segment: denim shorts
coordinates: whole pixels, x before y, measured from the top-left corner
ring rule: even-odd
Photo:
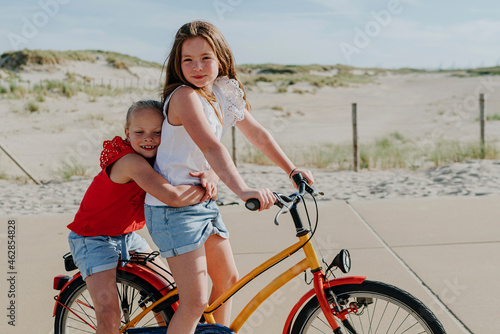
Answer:
[[[84,280],[87,276],[110,269],[116,268],[119,259],[122,251],[122,239],[126,240],[126,250],[133,252],[144,252],[151,249],[147,241],[136,233],[132,232],[122,236],[94,236],[96,237],[81,236],[71,231],[68,238],[70,249],[75,263],[79,269]]]
[[[202,203],[184,207],[156,206],[152,206],[145,204],[145,212],[146,224],[153,241],[159,249],[162,256],[167,258],[194,251],[203,245],[210,235],[217,234],[224,238],[228,238],[229,234],[223,222],[217,206],[216,202],[211,199]]]

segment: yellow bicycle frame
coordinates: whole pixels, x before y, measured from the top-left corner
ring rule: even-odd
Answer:
[[[237,333],[252,314],[266,299],[288,282],[309,268],[314,271],[321,267],[314,249],[309,240],[311,236],[308,233],[299,237],[299,242],[287,248],[269,259],[254,269],[231,287],[226,292],[205,309],[204,314],[205,318],[208,323],[215,323],[213,312],[222,305],[238,291],[248,283],[254,279],[259,275],[277,263],[290,256],[299,249],[303,248],[305,254],[305,258],[278,276],[259,292],[255,296],[243,309],[234,320],[229,328]],[[121,333],[130,328],[134,327],[147,313],[151,312],[153,308],[177,294],[177,289],[174,289],[144,310],[119,331]]]

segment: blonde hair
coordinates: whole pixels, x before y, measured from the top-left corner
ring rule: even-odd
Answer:
[[[167,98],[175,89],[181,85],[186,85],[191,87],[210,102],[214,100],[205,89],[194,86],[187,81],[182,72],[181,66],[182,46],[185,41],[197,37],[202,37],[206,40],[213,50],[220,64],[219,72],[218,76],[226,76],[231,79],[235,79],[244,93],[244,98],[248,110],[250,110],[250,105],[247,100],[243,86],[236,76],[236,69],[232,52],[227,42],[219,29],[209,22],[201,21],[193,21],[183,25],[177,32],[169,55],[165,61],[166,65],[165,72],[166,73],[162,96],[163,103]],[[222,118],[219,114],[216,108],[214,108],[221,123],[223,123]]]
[[[133,103],[129,108],[127,112],[125,126],[128,129],[130,125],[132,115],[135,111],[145,109],[152,109],[158,112],[162,117],[163,118],[164,117],[163,112],[163,106],[161,102],[154,100],[141,100]]]

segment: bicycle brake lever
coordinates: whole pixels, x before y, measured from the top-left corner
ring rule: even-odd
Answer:
[[[281,208],[275,217],[274,221],[275,225],[279,225],[278,219],[281,214],[290,212],[289,211],[292,204],[293,206],[293,201],[292,201],[287,197],[281,194],[275,194],[275,195],[277,199],[278,205]]]
[[[305,184],[305,188],[306,192],[310,194],[315,197],[319,195],[324,195],[324,193],[320,191],[317,191],[307,184]]]
[[[288,206],[283,206],[279,211],[275,217],[274,221],[275,225],[279,226],[279,224],[278,219],[281,214],[288,213],[289,211],[289,210]]]

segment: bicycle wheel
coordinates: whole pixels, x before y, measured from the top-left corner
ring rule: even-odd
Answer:
[[[432,312],[418,299],[406,292],[394,286],[383,283],[371,281],[365,281],[361,284],[335,286],[325,290],[326,295],[332,308],[337,307],[340,311],[348,309],[352,310],[347,317],[348,324],[338,322],[343,331],[338,333],[358,334],[365,333],[403,333],[407,334],[420,333],[445,334],[442,325]],[[292,334],[313,333],[331,333],[332,331],[321,310],[317,297],[313,297],[304,307],[296,318],[292,327]]]
[[[68,334],[95,333],[96,323],[96,318],[91,298],[85,283],[80,277],[73,283],[61,297],[60,302],[68,308],[58,304],[55,317],[54,334]],[[157,300],[161,298],[162,294],[146,281],[141,278],[127,272],[117,270],[117,289],[119,297],[119,302],[121,310],[121,326],[127,323],[142,311],[143,307],[147,307]],[[174,312],[172,308],[169,307],[157,313],[149,312],[135,327],[149,327],[166,326],[169,322]]]

